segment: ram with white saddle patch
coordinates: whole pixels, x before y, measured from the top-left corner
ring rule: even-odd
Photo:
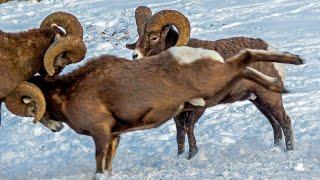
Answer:
[[[137,29],[139,37],[135,43],[125,45],[130,49],[134,50],[132,57],[135,59],[155,55],[173,46],[187,46],[214,50],[224,58],[227,59],[238,53],[243,49],[247,48],[273,51],[272,47],[264,41],[258,38],[236,37],[226,39],[222,39],[214,41],[207,41],[189,38],[191,30],[189,20],[180,12],[173,10],[163,10],[152,15],[151,9],[145,6],[141,6],[136,9],[135,14]],[[260,85],[244,79],[234,85],[220,102],[216,102],[215,97],[206,97],[204,101],[212,106],[223,103],[230,103],[245,100],[250,100],[269,121],[271,123],[274,133],[274,145],[279,145],[282,138],[282,130],[284,134],[287,150],[293,150],[293,133],[291,121],[283,106],[282,97],[281,93],[271,91]],[[189,158],[192,158],[198,151],[194,134],[194,126],[206,109],[204,107],[188,106],[188,111],[180,113],[175,119],[177,130],[178,155],[184,152],[185,137],[187,133],[189,144]],[[279,78],[282,84],[284,83],[284,65],[270,62],[256,62],[249,65],[250,67],[267,75]],[[187,53],[181,56],[188,56]]]
[[[214,97],[218,100],[223,97],[236,82],[244,78],[259,84],[270,90],[279,92],[283,90],[281,84],[277,79],[262,74],[247,67],[250,62],[264,61],[297,64],[301,64],[302,60],[297,56],[285,53],[273,53],[248,49],[243,50],[236,55],[222,62],[220,57],[211,55],[216,52],[207,53],[208,51],[200,48],[180,47],[174,47],[155,56],[144,58],[138,61],[133,61],[113,56],[105,55],[91,60],[82,67],[68,74],[51,78],[36,76],[29,81],[38,86],[44,94],[47,102],[47,110],[44,119],[62,121],[68,124],[72,129],[81,134],[92,136],[95,143],[96,153],[97,172],[102,173],[106,170],[111,171],[112,160],[115,154],[121,133],[157,127],[168,120],[181,111],[186,102],[194,103],[198,105],[205,105],[200,98],[207,97]],[[15,110],[28,109],[34,107],[19,101],[23,97],[17,92],[8,97],[12,103],[17,105]],[[189,57],[182,56],[188,50]]]

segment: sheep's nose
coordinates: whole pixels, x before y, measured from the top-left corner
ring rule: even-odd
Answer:
[[[134,53],[132,55],[132,59],[136,59],[138,56],[138,54]]]

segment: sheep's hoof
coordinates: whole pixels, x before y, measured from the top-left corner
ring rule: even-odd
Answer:
[[[291,144],[287,144],[287,146],[286,150],[289,151],[293,151],[294,149],[292,144],[290,143]]]
[[[198,150],[198,148],[196,147],[189,150],[189,155],[188,159],[190,160],[192,158],[197,154]]]
[[[283,139],[279,138],[275,138],[274,141],[274,146],[276,147],[281,145],[281,140]]]
[[[178,156],[184,153],[184,148],[182,148],[180,149],[179,147],[178,152]]]

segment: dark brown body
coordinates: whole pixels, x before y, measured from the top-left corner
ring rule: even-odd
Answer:
[[[269,45],[261,39],[256,39],[245,37],[237,37],[212,41],[204,41],[196,39],[190,39],[191,28],[188,18],[178,11],[172,10],[163,10],[153,14],[150,8],[143,6],[138,6],[135,11],[135,17],[139,38],[135,43],[126,45],[127,48],[134,50],[133,59],[155,55],[171,47],[185,45],[193,47],[200,47],[217,51],[225,58],[231,57],[236,53],[245,48],[262,49],[267,50]],[[245,80],[243,80],[234,85],[220,102],[216,102],[215,97],[208,97],[206,103],[213,105],[223,103],[231,103],[237,101],[244,100],[253,95],[256,97],[252,102],[270,122],[273,128],[274,134],[274,144],[277,146],[282,138],[282,130],[285,136],[287,150],[293,150],[293,133],[290,119],[287,115],[283,107],[281,94],[269,91],[260,86]],[[175,118],[177,129],[178,155],[184,152],[184,148],[185,134],[187,133],[190,147],[189,154],[189,158],[192,158],[197,152],[196,142],[193,131],[195,122],[199,119],[205,110],[205,108],[199,108],[193,107],[188,107],[189,112],[183,112]],[[253,68],[269,75],[275,76],[279,77],[279,73],[273,64],[269,62],[260,62],[262,63],[252,64]],[[212,99],[215,103],[209,103]],[[175,30],[172,26],[176,28]]]
[[[0,81],[2,85],[0,85],[0,98],[3,98],[9,94],[20,82],[28,79],[33,76],[37,72],[39,72],[43,64],[43,58],[45,53],[49,46],[53,43],[55,35],[59,33],[59,30],[55,28],[49,28],[47,29],[38,29],[30,30],[26,32],[16,33],[5,33],[0,30],[0,70],[1,72]]]
[[[35,29],[24,32],[18,33],[6,33],[0,30],[0,73],[1,71],[0,80],[1,83],[0,88],[0,106],[3,101],[5,101],[5,97],[9,95],[13,91],[20,85],[33,76],[37,72],[44,74],[43,63],[43,58],[45,53],[48,48],[53,42],[56,34],[63,33],[57,28],[44,28],[42,29]],[[12,107],[7,104],[8,110]],[[41,92],[37,92],[38,94],[42,94]],[[1,123],[1,116],[0,118],[0,125]]]
[[[291,121],[284,109],[282,99],[282,95],[279,93],[271,91],[253,82],[243,79],[233,85],[221,100],[217,102],[216,97],[209,97],[205,99],[207,104],[211,104],[208,107],[223,103],[232,103],[238,101],[248,100],[248,98],[251,94],[255,94],[258,97],[254,100],[250,100],[269,121],[271,123],[274,133],[274,144],[279,145],[282,138],[282,128],[285,134],[287,147],[288,151],[293,149],[293,135]],[[269,45],[262,40],[258,39],[243,37],[235,37],[233,38],[223,39],[215,41],[203,41],[195,39],[190,39],[188,46],[195,47],[200,47],[217,51],[222,57],[226,59],[234,55],[244,48],[262,49],[267,50]],[[184,144],[185,134],[187,134],[190,148],[189,151],[189,158],[192,158],[197,152],[196,141],[194,135],[194,125],[200,118],[206,109],[202,107],[193,107],[189,105],[188,109],[194,109],[193,111],[183,112],[175,118],[174,117],[177,128],[178,155],[184,152]],[[273,63],[269,62],[258,62],[248,65],[251,67],[258,70],[263,73],[270,76],[281,78]]]

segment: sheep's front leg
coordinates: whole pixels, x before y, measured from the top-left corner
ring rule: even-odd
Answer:
[[[96,124],[97,129],[96,127],[93,131],[94,132],[93,136],[93,139],[95,143],[96,149],[96,156],[95,154],[96,160],[96,172],[98,173],[102,173],[103,175],[105,168],[106,170],[106,160],[109,148],[109,146],[111,142],[111,134],[110,127],[106,126],[103,124]]]
[[[118,145],[120,140],[120,136],[112,136],[109,146],[109,148],[107,158],[106,164],[107,170],[110,176],[111,174],[112,176],[112,162],[115,156]]]
[[[177,115],[174,119],[176,127],[176,131],[177,131],[176,137],[178,149],[178,155],[184,153],[185,147],[185,136],[186,134],[185,129],[185,125],[186,119],[188,115],[188,112],[181,112],[181,113]]]

